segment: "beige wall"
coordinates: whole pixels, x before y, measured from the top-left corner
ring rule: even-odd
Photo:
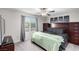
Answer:
[[[43,31],[43,23],[48,23],[48,21],[49,21],[47,17],[37,16],[38,20],[38,31]]]
[[[6,9],[0,9],[0,14],[5,20],[5,35],[11,35],[12,36],[15,43],[20,41],[20,37],[21,27],[21,15],[29,16],[28,15],[30,14],[28,14],[14,10]]]

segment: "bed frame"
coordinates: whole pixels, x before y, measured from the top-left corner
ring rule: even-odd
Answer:
[[[37,46],[45,51],[47,51],[47,50],[36,43],[32,41],[31,42],[36,45],[37,45]]]
[[[37,45],[37,46],[45,51],[48,51],[46,49],[36,43],[32,41],[31,42],[36,45]],[[59,46],[59,51],[62,51],[60,48]]]

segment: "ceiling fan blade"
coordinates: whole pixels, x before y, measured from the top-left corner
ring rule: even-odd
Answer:
[[[55,10],[51,10],[53,11],[48,11],[51,12],[55,12]]]
[[[48,8],[40,8],[40,10],[46,10]]]

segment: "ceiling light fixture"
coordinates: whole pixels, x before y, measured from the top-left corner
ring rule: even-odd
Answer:
[[[43,16],[47,16],[49,12],[54,11],[52,8],[40,8],[41,12],[42,17]]]

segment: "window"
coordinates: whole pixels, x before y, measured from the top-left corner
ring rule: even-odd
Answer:
[[[30,16],[26,16],[25,19],[25,29],[26,31],[33,30],[37,30],[37,26],[36,17]]]

